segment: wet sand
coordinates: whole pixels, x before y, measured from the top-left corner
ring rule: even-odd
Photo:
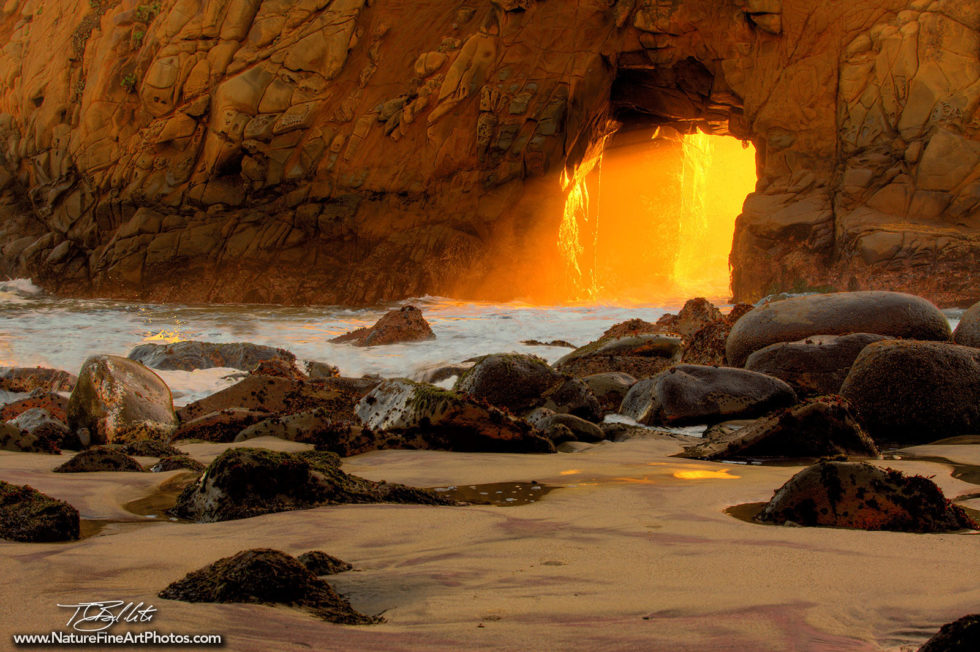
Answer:
[[[132,514],[124,505],[155,495],[160,485],[186,472],[51,474],[66,457],[0,452],[0,480],[31,486],[76,505],[83,518],[115,521],[87,539],[63,544],[0,543],[0,630],[6,650],[10,633],[61,630],[71,613],[56,604],[109,599],[152,603],[158,610],[152,627],[161,632],[224,634],[228,650],[407,650],[456,649],[551,650],[913,650],[943,624],[975,610],[980,602],[980,538],[974,534],[914,534],[758,525],[725,513],[731,506],[763,502],[801,467],[722,464],[671,458],[682,446],[672,441],[636,440],[585,447],[581,452],[552,455],[465,454],[424,451],[383,451],[345,459],[344,470],[371,479],[433,488],[533,481],[556,488],[531,504],[442,507],[391,505],[332,506],[214,524],[168,522]],[[317,548],[352,563],[356,570],[326,578],[362,613],[384,615],[384,624],[356,627],[327,624],[299,610],[279,606],[188,604],[155,597],[169,583],[219,558],[253,547],[273,547],[295,555]],[[932,461],[902,459],[878,464],[934,477],[948,497],[976,495],[980,487],[952,477],[953,465]],[[921,446],[905,451],[962,465],[980,465],[980,444]],[[229,445],[184,443],[181,447],[205,464]],[[305,446],[263,437],[248,445],[296,451]],[[980,497],[959,503],[978,510]]]

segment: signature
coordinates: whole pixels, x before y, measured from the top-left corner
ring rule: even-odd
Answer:
[[[104,631],[121,622],[128,623],[146,623],[152,621],[157,609],[152,605],[146,605],[142,602],[136,603],[117,600],[82,602],[75,604],[57,604],[60,608],[75,609],[66,626],[81,632],[95,632]]]

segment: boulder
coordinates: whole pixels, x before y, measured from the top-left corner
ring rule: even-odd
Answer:
[[[297,559],[282,552],[270,549],[252,549],[224,558],[191,573],[171,584],[159,593],[160,598],[190,602],[283,604],[304,608],[325,621],[349,625],[370,624],[379,620],[356,612],[347,601]]]
[[[837,393],[850,370],[852,364],[864,347],[874,342],[890,339],[886,336],[866,333],[857,333],[848,335],[818,335],[794,342],[782,342],[770,345],[752,353],[746,360],[745,368],[779,378],[787,382],[802,396],[811,396]]]
[[[955,621],[942,626],[938,632],[919,648],[918,652],[974,652],[980,648],[980,614],[970,614]]]
[[[926,299],[903,293],[878,291],[855,292],[806,295],[769,303],[754,309],[740,319],[732,329],[726,344],[727,360],[734,366],[741,367],[752,353],[774,343],[799,341],[814,335],[844,335],[854,333],[871,333],[906,339],[948,341],[951,335],[948,322],[942,312]]]
[[[78,510],[67,503],[50,497],[28,486],[18,486],[0,480],[0,539],[24,542],[49,542],[75,540],[79,538],[80,522]]]
[[[0,450],[4,450],[16,452],[42,453],[57,454],[61,453],[59,447],[49,440],[40,438],[32,434],[21,430],[15,426],[4,422],[0,427]]]
[[[176,441],[181,439],[211,441],[216,442],[232,442],[238,434],[247,427],[271,417],[269,412],[239,408],[227,408],[184,421],[174,434],[172,440]]]
[[[681,360],[689,364],[712,365],[719,366],[727,364],[726,353],[726,343],[730,332],[735,323],[744,315],[754,308],[748,304],[736,304],[728,314],[707,324],[692,335],[685,338],[684,349]]]
[[[953,334],[953,340],[956,344],[978,348],[980,348],[980,301],[972,306],[963,313],[957,326]]]
[[[150,471],[156,473],[172,471],[182,469],[186,469],[190,471],[199,472],[205,469],[204,464],[184,454],[176,455],[163,457],[155,464],[150,467]]]
[[[603,414],[598,400],[587,383],[579,378],[569,378],[544,393],[542,397],[541,405],[558,413],[573,415],[589,421],[597,422],[602,420]]]
[[[115,448],[107,446],[96,446],[80,452],[64,463],[53,469],[54,472],[63,473],[96,472],[141,472],[145,470],[135,459]]]
[[[854,417],[847,402],[839,397],[825,396],[809,400],[799,405],[779,411],[761,418],[742,428],[729,430],[685,450],[680,456],[708,460],[725,460],[751,458],[796,458],[829,457],[843,455],[878,456],[878,449]]]
[[[47,441],[56,449],[66,448],[79,449],[81,444],[64,422],[53,417],[45,410],[38,408],[33,408],[23,412],[18,416],[6,423],[41,440]]]
[[[111,447],[127,455],[141,457],[155,457],[160,458],[185,454],[181,450],[167,443],[155,440],[142,440],[112,445]]]
[[[257,437],[270,436],[296,442],[314,443],[325,433],[332,431],[339,425],[330,410],[322,408],[315,409],[279,417],[271,417],[245,428],[239,432],[234,441],[239,442],[246,441]]]
[[[868,345],[858,356],[839,392],[852,403],[863,426],[877,442],[920,444],[951,436],[980,432],[980,350],[946,343],[890,340]]]
[[[54,418],[63,422],[67,422],[67,413],[68,399],[58,394],[52,393],[35,392],[30,396],[5,405],[0,412],[0,420],[9,421],[16,418],[25,411],[36,408],[44,410]]]
[[[430,448],[458,451],[483,452],[555,452],[551,442],[537,434],[527,422],[510,416],[494,407],[462,394],[403,379],[383,381],[357,404],[356,412],[362,423],[370,429],[396,431],[409,438],[419,438]]]
[[[599,340],[611,339],[615,338],[645,334],[667,334],[676,333],[670,328],[677,316],[671,315],[664,315],[658,323],[651,323],[641,319],[636,318],[615,324],[609,328],[600,336]],[[666,322],[661,325],[661,321]]]
[[[295,366],[294,362],[280,359],[270,359],[261,361],[249,372],[251,375],[268,376],[272,376],[297,380],[303,380],[308,377]]]
[[[557,413],[546,407],[535,409],[527,418],[528,422],[541,431],[556,444],[565,441],[599,442],[605,439],[605,432],[596,424],[571,414],[563,413]]]
[[[581,380],[587,384],[598,401],[602,413],[617,412],[619,407],[628,391],[638,380],[632,376],[621,372],[606,372],[585,376]]]
[[[228,449],[211,462],[198,482],[187,486],[178,497],[176,505],[171,511],[175,516],[199,522],[213,522],[245,518],[270,513],[309,508],[325,504],[390,502],[435,505],[452,503],[433,492],[396,484],[378,483],[349,475],[340,470],[340,459],[333,453],[314,451],[292,454],[252,448]]]
[[[351,343],[357,346],[371,346],[431,340],[435,339],[435,335],[424,318],[420,309],[414,306],[405,306],[400,309],[387,312],[371,327],[358,329],[330,340],[334,343]]]
[[[67,424],[73,430],[87,428],[93,444],[110,443],[149,438],[168,440],[178,425],[169,388],[159,376],[141,364],[119,356],[99,355],[86,360],[79,374],[78,381],[70,397],[67,412]]]
[[[626,373],[638,378],[649,377],[664,370],[678,361],[682,350],[682,341],[680,337],[662,334],[640,333],[642,334],[605,337],[572,351],[555,363],[554,367],[559,372],[578,377],[608,372],[617,372]]]
[[[734,418],[757,416],[778,408],[789,406],[796,402],[795,392],[783,381],[766,375],[740,369],[681,364],[652,378],[639,381],[630,390],[621,404],[620,413],[646,425],[664,424],[675,425],[710,423]]]
[[[39,367],[30,368],[12,367],[0,367],[0,390],[21,393],[29,393],[38,390],[45,392],[70,392],[74,386],[77,379],[74,375],[66,371]]]
[[[351,570],[353,567],[350,563],[346,562],[319,550],[313,550],[302,554],[296,559],[316,576],[332,575]]]
[[[215,343],[191,341],[185,341],[169,344],[148,343],[137,346],[129,353],[128,358],[155,369],[189,371],[219,367],[235,368],[244,371],[252,371],[260,362],[276,359],[291,363],[295,362],[295,356],[290,352],[283,349],[248,343]]]
[[[906,476],[895,470],[879,468],[865,462],[820,462],[799,472],[776,491],[773,497],[756,517],[759,522],[780,524],[791,523],[804,526],[821,526],[871,530],[886,530],[912,532],[944,532],[978,527],[960,507],[952,504],[932,481],[920,476]]]
[[[684,338],[687,339],[711,323],[722,319],[722,313],[710,302],[704,298],[695,298],[687,301],[678,314],[676,320],[673,324],[673,330]]]
[[[509,353],[488,355],[481,358],[458,378],[454,386],[454,390],[484,400],[492,405],[518,413],[531,409],[540,403],[545,392],[563,383],[564,377],[553,369],[542,359],[536,356],[525,354]]]
[[[331,378],[340,376],[340,372],[337,367],[323,362],[313,361],[307,361],[305,365],[308,377],[313,378]]]

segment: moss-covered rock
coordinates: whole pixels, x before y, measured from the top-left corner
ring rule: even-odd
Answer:
[[[143,472],[143,468],[135,459],[115,448],[107,446],[97,446],[80,452],[61,465],[53,469],[54,472],[63,473],[96,472]]]
[[[64,392],[71,391],[77,379],[74,375],[66,371],[40,367],[0,367],[0,390],[21,393],[28,393],[40,390],[44,392]]]
[[[183,455],[183,451],[167,443],[155,440],[142,440],[138,441],[111,445],[111,447],[116,449],[127,455],[138,457],[155,457],[160,458]]]
[[[375,623],[380,620],[359,613],[342,597],[298,560],[280,551],[269,549],[252,549],[222,559],[191,573],[171,584],[158,594],[161,598],[191,602],[283,604],[307,609],[320,618],[329,622],[354,625]]]
[[[192,471],[203,471],[205,468],[204,464],[186,455],[180,454],[179,455],[167,456],[161,458],[157,463],[150,467],[151,472],[164,472],[185,469]]]
[[[50,440],[42,439],[28,432],[21,430],[15,426],[8,423],[0,423],[0,450],[17,452],[59,454],[61,449]]]
[[[188,371],[218,367],[236,368],[245,371],[250,371],[263,361],[272,360],[282,360],[292,364],[295,360],[294,354],[283,349],[248,343],[215,343],[191,341],[184,341],[176,343],[164,344],[147,343],[137,346],[129,353],[128,358],[155,369]]]
[[[318,550],[313,550],[302,554],[297,558],[304,566],[314,574],[318,576],[330,575],[348,571],[354,567],[351,564]]]
[[[54,499],[28,486],[19,486],[0,481],[0,539],[5,539],[23,542],[49,542],[79,539],[79,512],[66,502]]]

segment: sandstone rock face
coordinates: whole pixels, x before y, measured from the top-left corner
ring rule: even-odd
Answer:
[[[951,344],[909,341],[884,341],[869,345],[859,354],[840,391],[854,406],[862,423],[876,441],[922,444],[941,438],[980,431],[980,350]]]
[[[560,297],[572,297],[590,270],[584,256],[572,266],[554,245],[568,195],[578,192],[615,120],[633,127],[672,126],[687,134],[695,127],[754,141],[760,181],[738,220],[732,254],[735,297],[751,301],[779,289],[828,286],[844,289],[903,288],[946,303],[978,300],[974,278],[980,226],[980,123],[976,114],[980,17],[973,3],[956,0],[854,0],[843,13],[837,3],[739,1],[721,10],[716,0],[587,0],[579,3],[515,1],[489,3],[343,0],[298,3],[165,0],[138,6],[97,2],[9,0],[0,20],[0,235],[3,273],[34,278],[50,291],[145,300],[364,303],[428,294],[511,298],[544,286]],[[581,219],[580,243],[592,235]]]
[[[905,476],[898,471],[881,469],[864,462],[820,462],[801,471],[775,492],[774,496],[757,517],[758,521],[783,524],[788,521],[805,526],[825,526],[872,530],[886,530],[920,532],[935,532],[950,531],[978,527],[961,508],[950,503],[934,483],[920,476]]]
[[[62,501],[54,499],[28,486],[19,486],[0,481],[0,539],[5,539],[24,542],[47,542],[73,540],[79,538],[79,513],[74,507]]]
[[[745,362],[745,368],[779,378],[791,385],[798,394],[808,396],[838,393],[854,361],[865,346],[873,342],[890,339],[886,336],[864,333],[856,333],[848,336],[818,335],[795,342],[782,342],[770,345],[752,353]]]
[[[369,328],[361,328],[331,340],[335,343],[352,343],[356,346],[371,346],[431,340],[436,338],[419,309],[413,306],[406,306],[398,310],[389,311],[375,324]]]
[[[766,375],[740,369],[682,364],[651,378],[639,381],[628,391],[619,412],[647,425],[665,424],[676,425],[710,423],[734,418],[757,416],[774,409],[794,404],[797,397],[791,387],[782,381]]]
[[[69,401],[67,412],[68,426],[73,430],[88,429],[92,444],[109,443],[148,438],[168,440],[178,425],[169,388],[160,377],[144,366],[129,359],[110,355],[92,356],[85,361]]]
[[[170,344],[143,344],[134,348],[127,357],[154,369],[190,371],[218,367],[236,368],[245,371],[251,371],[261,362],[271,360],[283,360],[291,364],[295,361],[295,355],[283,349],[247,343],[215,343],[186,341]]]
[[[729,335],[726,345],[727,358],[732,365],[742,367],[750,354],[771,344],[801,340],[814,335],[841,335],[853,333],[872,333],[907,339],[948,341],[950,337],[949,325],[945,317],[934,305],[922,298],[895,292],[850,292],[810,295],[777,301],[756,308],[738,320]]]
[[[980,303],[976,303],[964,312],[958,325],[953,334],[953,339],[956,344],[980,348]]]

